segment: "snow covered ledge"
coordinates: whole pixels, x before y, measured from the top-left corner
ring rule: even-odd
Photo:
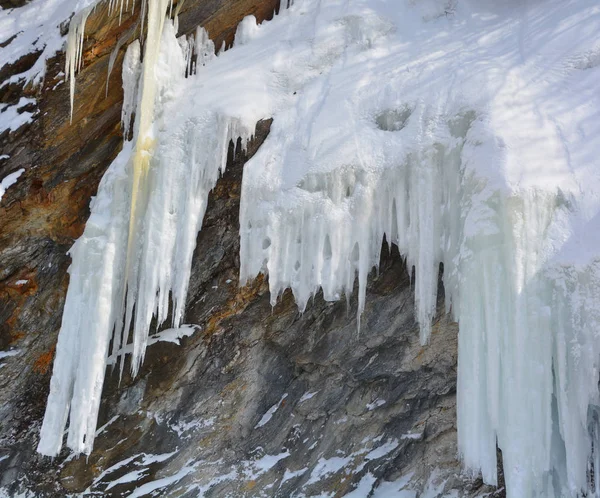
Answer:
[[[360,315],[364,302],[366,275],[377,262],[383,236],[396,243],[416,270],[415,301],[423,343],[428,342],[440,261],[444,263],[448,309],[460,323],[458,401],[459,448],[466,467],[482,474],[487,483],[496,483],[496,444],[502,449],[508,497],[577,496],[583,492],[599,494],[590,476],[597,475],[599,322],[599,246],[600,181],[594,139],[600,102],[596,89],[599,78],[598,49],[591,40],[600,27],[600,14],[596,1],[547,1],[529,7],[490,2],[421,0],[390,6],[376,0],[357,0],[351,4],[299,0],[273,22],[257,26],[251,17],[242,24],[233,47],[186,78],[190,42],[177,39],[170,20],[145,48],[158,50],[155,60],[146,57],[140,72],[134,45],[129,48],[124,114],[137,105],[134,143],[127,143],[103,180],[83,237],[74,245],[71,277],[39,452],[56,455],[70,408],[69,446],[77,452],[91,452],[109,344],[113,336],[113,354],[128,342],[127,332],[133,322],[133,369],[142,362],[152,316],[165,320],[172,293],[175,327],[182,318],[193,250],[209,192],[222,169],[230,139],[249,139],[258,119],[275,116],[269,139],[245,168],[241,205],[241,283],[267,270],[273,299],[290,286],[301,308],[320,287],[328,300],[348,295],[358,273]],[[148,85],[138,82],[139,74],[154,75],[154,98],[143,98]],[[133,167],[137,155],[143,168]],[[209,53],[197,44],[197,54]]]

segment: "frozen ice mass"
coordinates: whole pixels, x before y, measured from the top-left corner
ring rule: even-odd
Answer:
[[[178,329],[183,321],[193,253],[210,192],[225,169],[229,142],[248,144],[259,120],[274,118],[268,139],[244,168],[240,214],[240,286],[262,273],[268,274],[272,304],[290,287],[301,312],[320,289],[327,300],[349,299],[358,283],[358,323],[365,305],[367,276],[378,265],[383,238],[396,245],[414,274],[415,305],[422,345],[429,342],[441,264],[447,311],[459,322],[458,405],[459,454],[467,471],[481,474],[486,483],[497,483],[497,448],[501,449],[507,494],[510,498],[600,496],[600,392],[598,388],[600,353],[600,4],[595,0],[395,0],[296,0],[260,26],[251,15],[239,25],[233,48],[218,51],[200,26],[193,37],[179,37],[168,0],[146,0],[147,37],[128,46],[123,69],[124,100],[122,118],[125,136],[132,134],[102,180],[84,233],[71,250],[70,282],[38,452],[56,456],[68,424],[67,445],[76,453],[91,453],[108,357],[122,369],[127,352],[135,375],[143,360],[152,321]],[[89,4],[81,4],[73,18],[67,40],[67,68],[73,102]],[[113,5],[113,15],[127,16],[127,6]]]

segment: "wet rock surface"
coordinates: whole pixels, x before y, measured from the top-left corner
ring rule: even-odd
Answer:
[[[87,458],[70,455],[67,450],[53,460],[35,454],[49,383],[54,350],[68,283],[69,247],[82,232],[89,212],[89,203],[107,166],[120,149],[121,62],[127,42],[123,44],[105,90],[109,55],[120,39],[139,36],[138,11],[119,24],[102,5],[88,20],[83,70],[78,77],[73,122],[69,123],[68,86],[61,83],[64,53],[50,61],[43,88],[0,84],[0,102],[13,102],[18,94],[37,98],[34,120],[17,131],[0,134],[1,152],[11,157],[0,161],[0,178],[23,167],[26,171],[0,202],[0,346],[13,355],[0,359],[0,486],[11,496],[28,489],[35,496],[252,496],[366,496],[379,485],[379,496],[389,496],[406,484],[437,497],[454,491],[458,496],[474,496],[493,491],[461,473],[456,446],[456,403],[457,326],[444,313],[442,285],[438,295],[439,312],[429,346],[421,347],[414,317],[411,279],[397,249],[383,244],[380,271],[371,276],[360,331],[356,322],[356,297],[329,304],[318,294],[301,315],[288,291],[271,307],[266,278],[260,277],[244,288],[238,288],[239,202],[243,165],[269,134],[270,121],[258,123],[256,137],[245,153],[231,147],[227,171],[210,196],[206,217],[197,241],[185,322],[196,325],[196,332],[177,343],[159,341],[149,347],[141,373],[133,380],[126,367],[123,379],[109,366],[94,452]],[[278,2],[255,0],[187,1],[180,10],[180,33],[193,31],[198,24],[205,25],[218,45],[231,43],[237,22],[250,13],[259,19],[269,18]],[[12,68],[0,68],[1,76],[16,74],[34,62],[26,60]]]

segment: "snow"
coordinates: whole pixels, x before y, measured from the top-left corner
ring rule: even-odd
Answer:
[[[139,470],[135,470],[130,472],[115,480],[110,482],[106,487],[104,491],[107,491],[117,485],[131,482],[135,482],[142,478],[146,475],[147,469],[143,469]]]
[[[25,170],[22,168],[8,175],[0,181],[0,201],[6,192],[8,188],[16,183],[18,179]]]
[[[1,132],[7,129],[11,131],[16,131],[22,126],[32,121],[34,113],[21,110],[26,106],[35,103],[35,99],[21,97],[18,103],[13,105],[5,105],[0,110],[0,132]],[[10,156],[1,156],[7,158]]]
[[[143,453],[134,455],[116,463],[99,474],[94,480],[92,484],[84,493],[92,493],[92,488],[104,481],[106,477],[130,464],[141,468],[129,472],[120,477],[115,480],[111,480],[106,489],[107,490],[121,483],[133,482],[147,474],[149,466],[155,463],[163,462],[169,459],[175,455],[177,451],[161,454],[156,455]]]
[[[102,433],[102,432],[119,418],[119,415],[115,415],[107,422],[104,425],[97,429],[95,435],[97,436]]]
[[[280,483],[280,486],[284,484],[286,482],[290,480],[303,475],[308,471],[308,467],[305,467],[295,471],[293,471],[286,469]]]
[[[18,355],[21,351],[17,349],[13,349],[15,350],[1,351],[0,352],[0,360],[5,358],[12,357]]]
[[[195,325],[182,325],[181,327],[165,329],[158,333],[148,337],[147,342],[147,346],[160,342],[168,342],[180,345],[180,339],[184,337],[189,337],[199,329],[199,327]],[[132,354],[134,350],[133,348],[133,344],[127,344],[122,348],[113,352],[106,360],[106,365],[113,365],[118,363],[121,358],[128,354]]]
[[[145,496],[155,491],[166,487],[181,480],[187,475],[194,471],[194,465],[185,465],[177,472],[175,474],[146,483],[141,486],[128,495],[131,498],[135,498]]]
[[[375,498],[459,498],[456,489],[445,494],[444,489],[446,481],[439,479],[439,469],[434,469],[424,486],[424,489],[419,493],[411,488],[411,479],[413,474],[410,473],[393,482],[385,481],[381,481],[375,488],[371,496]],[[367,479],[368,474],[362,479]]]
[[[261,418],[254,428],[259,428],[263,426],[269,422],[274,414],[288,396],[286,392],[281,398],[278,403],[269,408],[265,414]]]
[[[81,50],[84,38],[86,19],[93,8],[98,4],[100,0],[33,0],[20,7],[0,10],[0,42],[5,43],[0,52],[0,68],[15,63],[21,58],[30,53],[37,52],[39,56],[31,68],[10,77],[5,83],[14,83],[18,81],[31,82],[37,85],[42,82],[46,71],[46,62],[64,47],[65,41],[61,33],[61,26],[71,19],[67,41],[67,60],[65,72],[71,81],[71,103],[73,103],[74,81],[75,72],[81,67]],[[109,15],[115,15],[118,9],[119,21],[128,8],[132,12],[135,7],[136,1],[109,0]]]
[[[419,440],[423,438],[423,433],[406,433],[401,436],[401,439],[406,440]]]
[[[299,399],[298,403],[301,403],[308,400],[312,399],[318,392],[319,391],[315,391],[313,392],[307,392]]]
[[[244,169],[240,214],[240,285],[266,271],[273,305],[285,288],[291,288],[301,311],[320,288],[326,300],[348,299],[358,277],[358,321],[365,306],[367,275],[378,264],[383,237],[396,244],[415,272],[415,306],[422,344],[429,342],[436,303],[439,263],[443,263],[447,310],[459,321],[458,417],[459,449],[466,468],[481,473],[487,483],[496,483],[496,443],[502,450],[508,497],[575,496],[588,489],[588,463],[598,436],[600,329],[600,175],[598,165],[600,49],[595,37],[600,27],[600,7],[596,0],[524,2],[418,0],[414,2],[298,0],[271,22],[260,25],[250,16],[240,26],[233,49],[214,57],[204,32],[198,31],[193,42],[176,38],[172,21],[163,22],[166,2],[149,0],[148,31],[143,64],[139,47],[130,46],[126,60],[123,120],[125,131],[136,108],[133,135],[102,180],[85,233],[72,249],[71,278],[39,450],[50,455],[58,453],[70,404],[69,446],[76,451],[91,451],[109,343],[115,327],[113,354],[122,355],[130,347],[134,375],[143,359],[153,315],[163,324],[173,295],[174,329],[183,318],[193,251],[209,192],[225,167],[228,143],[240,137],[244,147],[259,120],[274,117],[269,137]],[[200,55],[195,74],[190,68],[190,46]]]
[[[343,468],[350,464],[353,460],[354,454],[346,457],[337,457],[325,458],[321,457],[317,462],[312,471],[309,479],[306,483],[306,486],[319,482],[325,476],[339,472]]]
[[[375,460],[383,457],[387,455],[394,450],[399,446],[398,440],[391,440],[387,442],[371,451],[365,456],[365,460]]]
[[[176,433],[178,437],[184,439],[187,437],[186,434],[201,429],[207,429],[214,426],[215,421],[215,417],[211,417],[205,420],[199,419],[195,419],[187,422],[179,421],[178,423],[169,425],[169,428]]]
[[[285,459],[291,455],[287,450],[277,455],[271,455],[267,454],[255,460],[244,462],[243,465],[245,467],[244,472],[246,479],[252,480],[257,478],[262,474],[270,470],[280,461]]]
[[[373,486],[378,479],[369,472],[367,472],[361,479],[358,484],[356,488],[352,491],[344,495],[345,498],[363,498],[369,496]]]
[[[384,405],[386,402],[386,400],[378,399],[377,399],[371,403],[367,404],[366,407],[368,411],[371,411],[379,407]]]
[[[166,329],[162,331],[158,334],[149,338],[148,343],[152,343],[161,341],[166,342],[170,342],[179,345],[181,338],[190,336],[200,328],[197,326],[188,325],[184,325],[178,328],[172,328]]]

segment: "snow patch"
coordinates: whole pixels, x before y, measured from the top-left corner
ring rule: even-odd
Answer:
[[[278,403],[277,403],[267,410],[267,411],[256,425],[254,429],[260,428],[269,422],[274,414],[288,396],[286,392],[281,398]]]
[[[13,349],[15,350],[4,351],[0,351],[0,360],[6,358],[15,356],[19,354],[20,354],[21,351],[17,349]]]
[[[308,400],[313,398],[319,391],[316,391],[312,392],[307,392],[299,399],[299,403],[301,403]]]
[[[384,405],[386,402],[386,400],[378,399],[376,399],[376,400],[366,405],[367,410],[370,411],[371,411],[379,407]]]
[[[16,183],[18,179],[25,170],[22,168],[8,175],[0,181],[0,201],[6,192],[8,188]]]

